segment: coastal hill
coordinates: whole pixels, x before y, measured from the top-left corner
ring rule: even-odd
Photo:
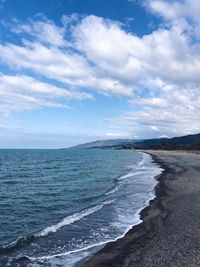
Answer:
[[[145,140],[137,143],[133,144],[133,148],[140,149],[154,149],[173,150],[200,150],[200,133],[198,134],[188,135],[179,137],[169,138],[162,138]]]
[[[75,148],[85,148],[89,149],[96,148],[103,148],[124,149],[152,149],[159,150],[157,149],[168,150],[200,150],[200,133],[198,134],[188,135],[179,137],[167,138],[145,139],[145,140],[123,139],[106,140],[102,140],[75,146]]]
[[[115,147],[113,148],[129,145],[133,145],[134,143],[142,141],[142,140],[124,139],[112,139],[108,140],[100,140],[88,143],[77,145],[72,148],[84,148],[88,149],[101,148],[110,148]]]

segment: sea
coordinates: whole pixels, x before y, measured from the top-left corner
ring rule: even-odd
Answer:
[[[80,266],[81,262],[85,261],[109,242],[122,238],[133,226],[141,222],[139,213],[155,196],[154,188],[157,183],[155,177],[161,173],[162,169],[152,159],[150,155],[132,150],[97,149],[77,149],[34,150],[0,150],[0,266],[35,267],[45,266],[54,267],[67,267]]]

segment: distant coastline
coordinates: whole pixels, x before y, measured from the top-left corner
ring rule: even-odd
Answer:
[[[167,138],[142,139],[138,140],[134,139],[121,139],[105,140],[101,140],[79,145],[73,147],[76,148],[95,149],[99,148],[104,149],[143,149],[164,150],[200,150],[200,133],[196,134],[193,134],[179,137]]]

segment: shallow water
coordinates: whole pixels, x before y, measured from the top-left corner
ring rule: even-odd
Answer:
[[[0,264],[11,266],[42,266],[73,266],[74,263],[100,248],[105,243],[123,236],[132,226],[140,222],[139,212],[154,196],[153,189],[156,183],[154,176],[159,174],[161,170],[151,159],[149,155],[126,150],[98,150],[69,149],[65,150],[0,150],[0,254]]]

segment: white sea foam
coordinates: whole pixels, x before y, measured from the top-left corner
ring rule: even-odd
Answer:
[[[148,167],[145,165],[151,161],[151,156],[147,154],[140,152],[138,152],[142,154],[142,158],[141,161],[138,162],[137,165],[132,168],[129,173],[125,174],[118,178],[118,182],[119,181],[132,177],[139,175],[144,173],[144,170],[148,170]]]
[[[36,257],[31,257],[27,256],[28,259],[32,261],[36,261],[35,260],[39,261],[44,262],[60,257],[68,257],[71,255],[77,254],[79,255],[75,258],[78,260],[72,260],[73,264],[69,264],[69,261],[66,266],[65,263],[63,266],[67,267],[71,267],[81,259],[85,258],[83,257],[85,256],[81,256],[80,253],[83,255],[90,255],[90,252],[87,253],[88,250],[99,247],[99,249],[103,246],[104,246],[108,243],[117,241],[119,239],[123,238],[129,230],[131,230],[133,226],[137,225],[142,222],[141,218],[140,217],[140,212],[149,204],[150,200],[154,199],[155,197],[154,191],[152,190],[150,191],[149,192],[149,197],[145,202],[143,206],[137,210],[133,216],[132,223],[128,225],[127,225],[126,229],[123,234],[120,235],[115,238],[89,245],[84,247],[85,248],[76,249],[71,251],[67,251],[65,252],[52,255],[48,255],[35,258]],[[108,201],[107,203],[109,204],[113,202],[114,201]],[[28,266],[33,267],[32,263]]]
[[[100,204],[95,206],[81,211],[77,213],[75,213],[71,215],[66,217],[61,221],[56,224],[50,226],[46,228],[40,232],[36,235],[37,237],[42,236],[47,236],[48,234],[57,232],[60,228],[64,227],[73,223],[80,220],[81,219],[89,215],[90,215],[104,207],[106,205],[108,205],[114,202],[114,200],[108,200]]]
[[[147,154],[140,152],[142,155],[142,160],[139,162],[138,162],[137,166],[140,167],[144,165],[146,161],[147,160],[151,157]]]
[[[115,238],[104,241],[94,244],[89,245],[83,248],[77,249],[71,251],[67,251],[65,252],[52,255],[48,255],[35,258],[37,257],[34,257],[26,256],[29,260],[33,261],[37,260],[38,261],[49,260],[57,257],[61,257],[66,256],[77,253],[86,251],[90,249],[95,247],[99,247],[103,245],[103,246],[108,243],[117,241],[119,239],[123,238],[125,235],[133,226],[138,224],[141,223],[140,215],[139,215],[141,211],[144,207],[141,207],[143,208],[137,210],[134,216],[134,223],[130,225],[129,225],[124,233]]]
[[[108,191],[105,195],[110,195],[115,193],[119,191],[121,186],[120,185],[116,185],[115,187]]]
[[[133,172],[133,171],[129,173],[118,178],[118,182],[119,181],[132,177],[139,175],[143,173],[143,171]]]

